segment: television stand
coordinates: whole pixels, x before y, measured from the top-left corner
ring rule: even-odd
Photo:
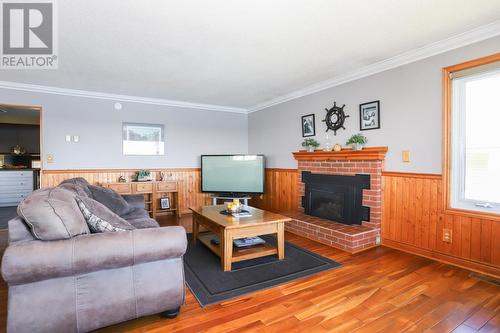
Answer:
[[[223,202],[231,201],[235,199],[241,200],[245,206],[248,206],[248,200],[252,198],[248,196],[241,196],[233,195],[227,194],[229,195],[216,195],[212,196],[212,205],[216,205],[218,204],[218,200],[220,200]]]

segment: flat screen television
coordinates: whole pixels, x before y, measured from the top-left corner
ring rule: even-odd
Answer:
[[[260,194],[264,193],[264,181],[265,159],[263,155],[201,155],[201,174],[202,192],[222,193],[234,195],[255,194]]]

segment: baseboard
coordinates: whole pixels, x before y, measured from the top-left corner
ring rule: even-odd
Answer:
[[[388,247],[403,251],[408,253],[417,255],[441,262],[459,267],[499,279],[500,277],[500,267],[496,267],[491,265],[486,264],[457,257],[439,252],[421,248],[384,238],[382,238],[382,245]]]

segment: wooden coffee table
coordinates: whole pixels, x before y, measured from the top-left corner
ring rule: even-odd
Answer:
[[[253,215],[250,217],[243,217],[237,218],[219,213],[225,209],[224,205],[192,207],[190,209],[193,213],[193,242],[196,243],[198,239],[213,252],[221,258],[221,264],[223,271],[230,271],[232,263],[264,256],[277,254],[279,260],[283,260],[285,256],[284,249],[284,223],[292,219],[281,215],[248,206],[243,206],[243,210],[247,210]],[[233,240],[241,238],[258,236],[268,234],[277,234],[277,245],[273,246],[268,243],[247,248],[239,249],[233,246]],[[220,241],[219,245],[212,244],[211,240],[215,238],[216,235]],[[209,232],[199,233],[200,225],[209,230]]]

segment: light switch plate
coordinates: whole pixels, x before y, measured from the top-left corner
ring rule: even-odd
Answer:
[[[410,151],[408,150],[404,150],[402,153],[402,158],[403,162],[410,162]]]
[[[47,154],[46,160],[47,158],[47,163],[54,163],[54,158],[53,154]]]
[[[67,134],[66,136],[65,134],[65,141],[67,142],[71,142],[71,135]]]

